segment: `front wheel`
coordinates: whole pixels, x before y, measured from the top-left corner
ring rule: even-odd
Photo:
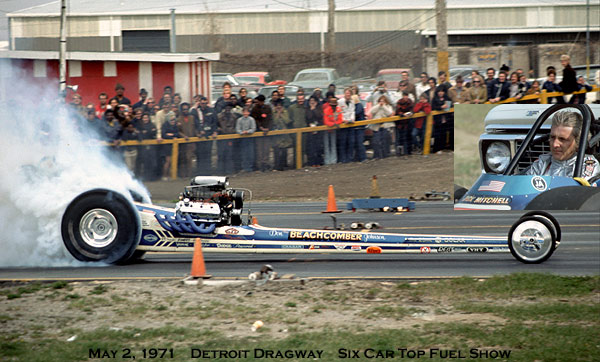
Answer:
[[[557,239],[554,226],[548,219],[537,216],[529,216],[519,219],[511,228],[508,235],[508,246],[513,256],[518,260],[524,263],[530,264],[541,263],[548,259],[553,253],[557,245]]]
[[[62,217],[61,229],[63,241],[68,251],[77,259],[81,261],[98,261],[112,264],[124,262],[131,258],[139,242],[141,233],[140,221],[138,213],[134,206],[122,195],[113,191],[101,189],[96,189],[81,194],[70,203]]]

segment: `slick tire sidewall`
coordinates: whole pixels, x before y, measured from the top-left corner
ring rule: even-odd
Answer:
[[[80,195],[71,202],[63,215],[61,226],[61,230],[63,241],[68,251],[78,260],[88,262],[92,261],[110,263],[108,264],[124,263],[132,257],[139,242],[141,234],[140,219],[135,206],[121,194],[109,190],[97,189],[86,192]],[[91,209],[103,209],[108,211],[116,218],[118,226],[116,236],[111,243],[103,247],[93,247],[83,240],[80,233],[80,220]]]

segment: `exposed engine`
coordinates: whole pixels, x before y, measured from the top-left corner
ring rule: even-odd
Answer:
[[[241,225],[243,207],[244,191],[229,188],[228,177],[204,176],[198,176],[192,179],[190,186],[186,186],[184,191],[179,196],[180,201],[176,204],[175,209],[176,213],[184,218],[189,215],[194,222],[198,224],[205,223],[212,223],[218,226],[225,225]]]

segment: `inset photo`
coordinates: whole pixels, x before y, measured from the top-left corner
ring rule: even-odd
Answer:
[[[455,105],[454,210],[571,210],[600,211],[600,117],[600,105],[546,104],[503,104],[499,105]]]

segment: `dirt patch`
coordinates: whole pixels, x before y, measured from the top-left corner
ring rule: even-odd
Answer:
[[[372,176],[377,175],[379,195],[383,197],[408,197],[412,195],[420,197],[430,190],[453,192],[453,152],[443,152],[426,156],[418,155],[397,157],[393,156],[385,159],[368,161],[360,163],[337,164],[315,168],[311,167],[296,170],[242,173],[230,176],[230,185],[252,190],[254,201],[319,201],[327,199],[328,186],[333,184],[336,197],[343,200],[370,197],[372,192]],[[184,186],[189,185],[189,179],[180,179],[172,181],[148,182],[146,184],[155,201],[176,199]]]
[[[276,281],[261,285],[249,281],[233,285],[205,285],[201,287],[185,286],[179,281],[159,281],[74,282],[61,289],[46,288],[11,299],[3,296],[0,324],[6,334],[27,332],[23,339],[39,338],[39,334],[67,339],[77,332],[89,332],[99,329],[116,330],[143,330],[168,326],[174,328],[196,328],[203,326],[229,337],[244,337],[254,335],[251,327],[258,319],[265,323],[261,333],[277,338],[284,338],[289,332],[305,332],[324,329],[368,332],[381,329],[417,328],[429,322],[444,323],[476,323],[492,326],[505,323],[503,319],[487,313],[462,313],[448,304],[442,306],[436,297],[419,295],[405,283],[373,281]],[[16,287],[5,284],[0,288],[3,292]]]

